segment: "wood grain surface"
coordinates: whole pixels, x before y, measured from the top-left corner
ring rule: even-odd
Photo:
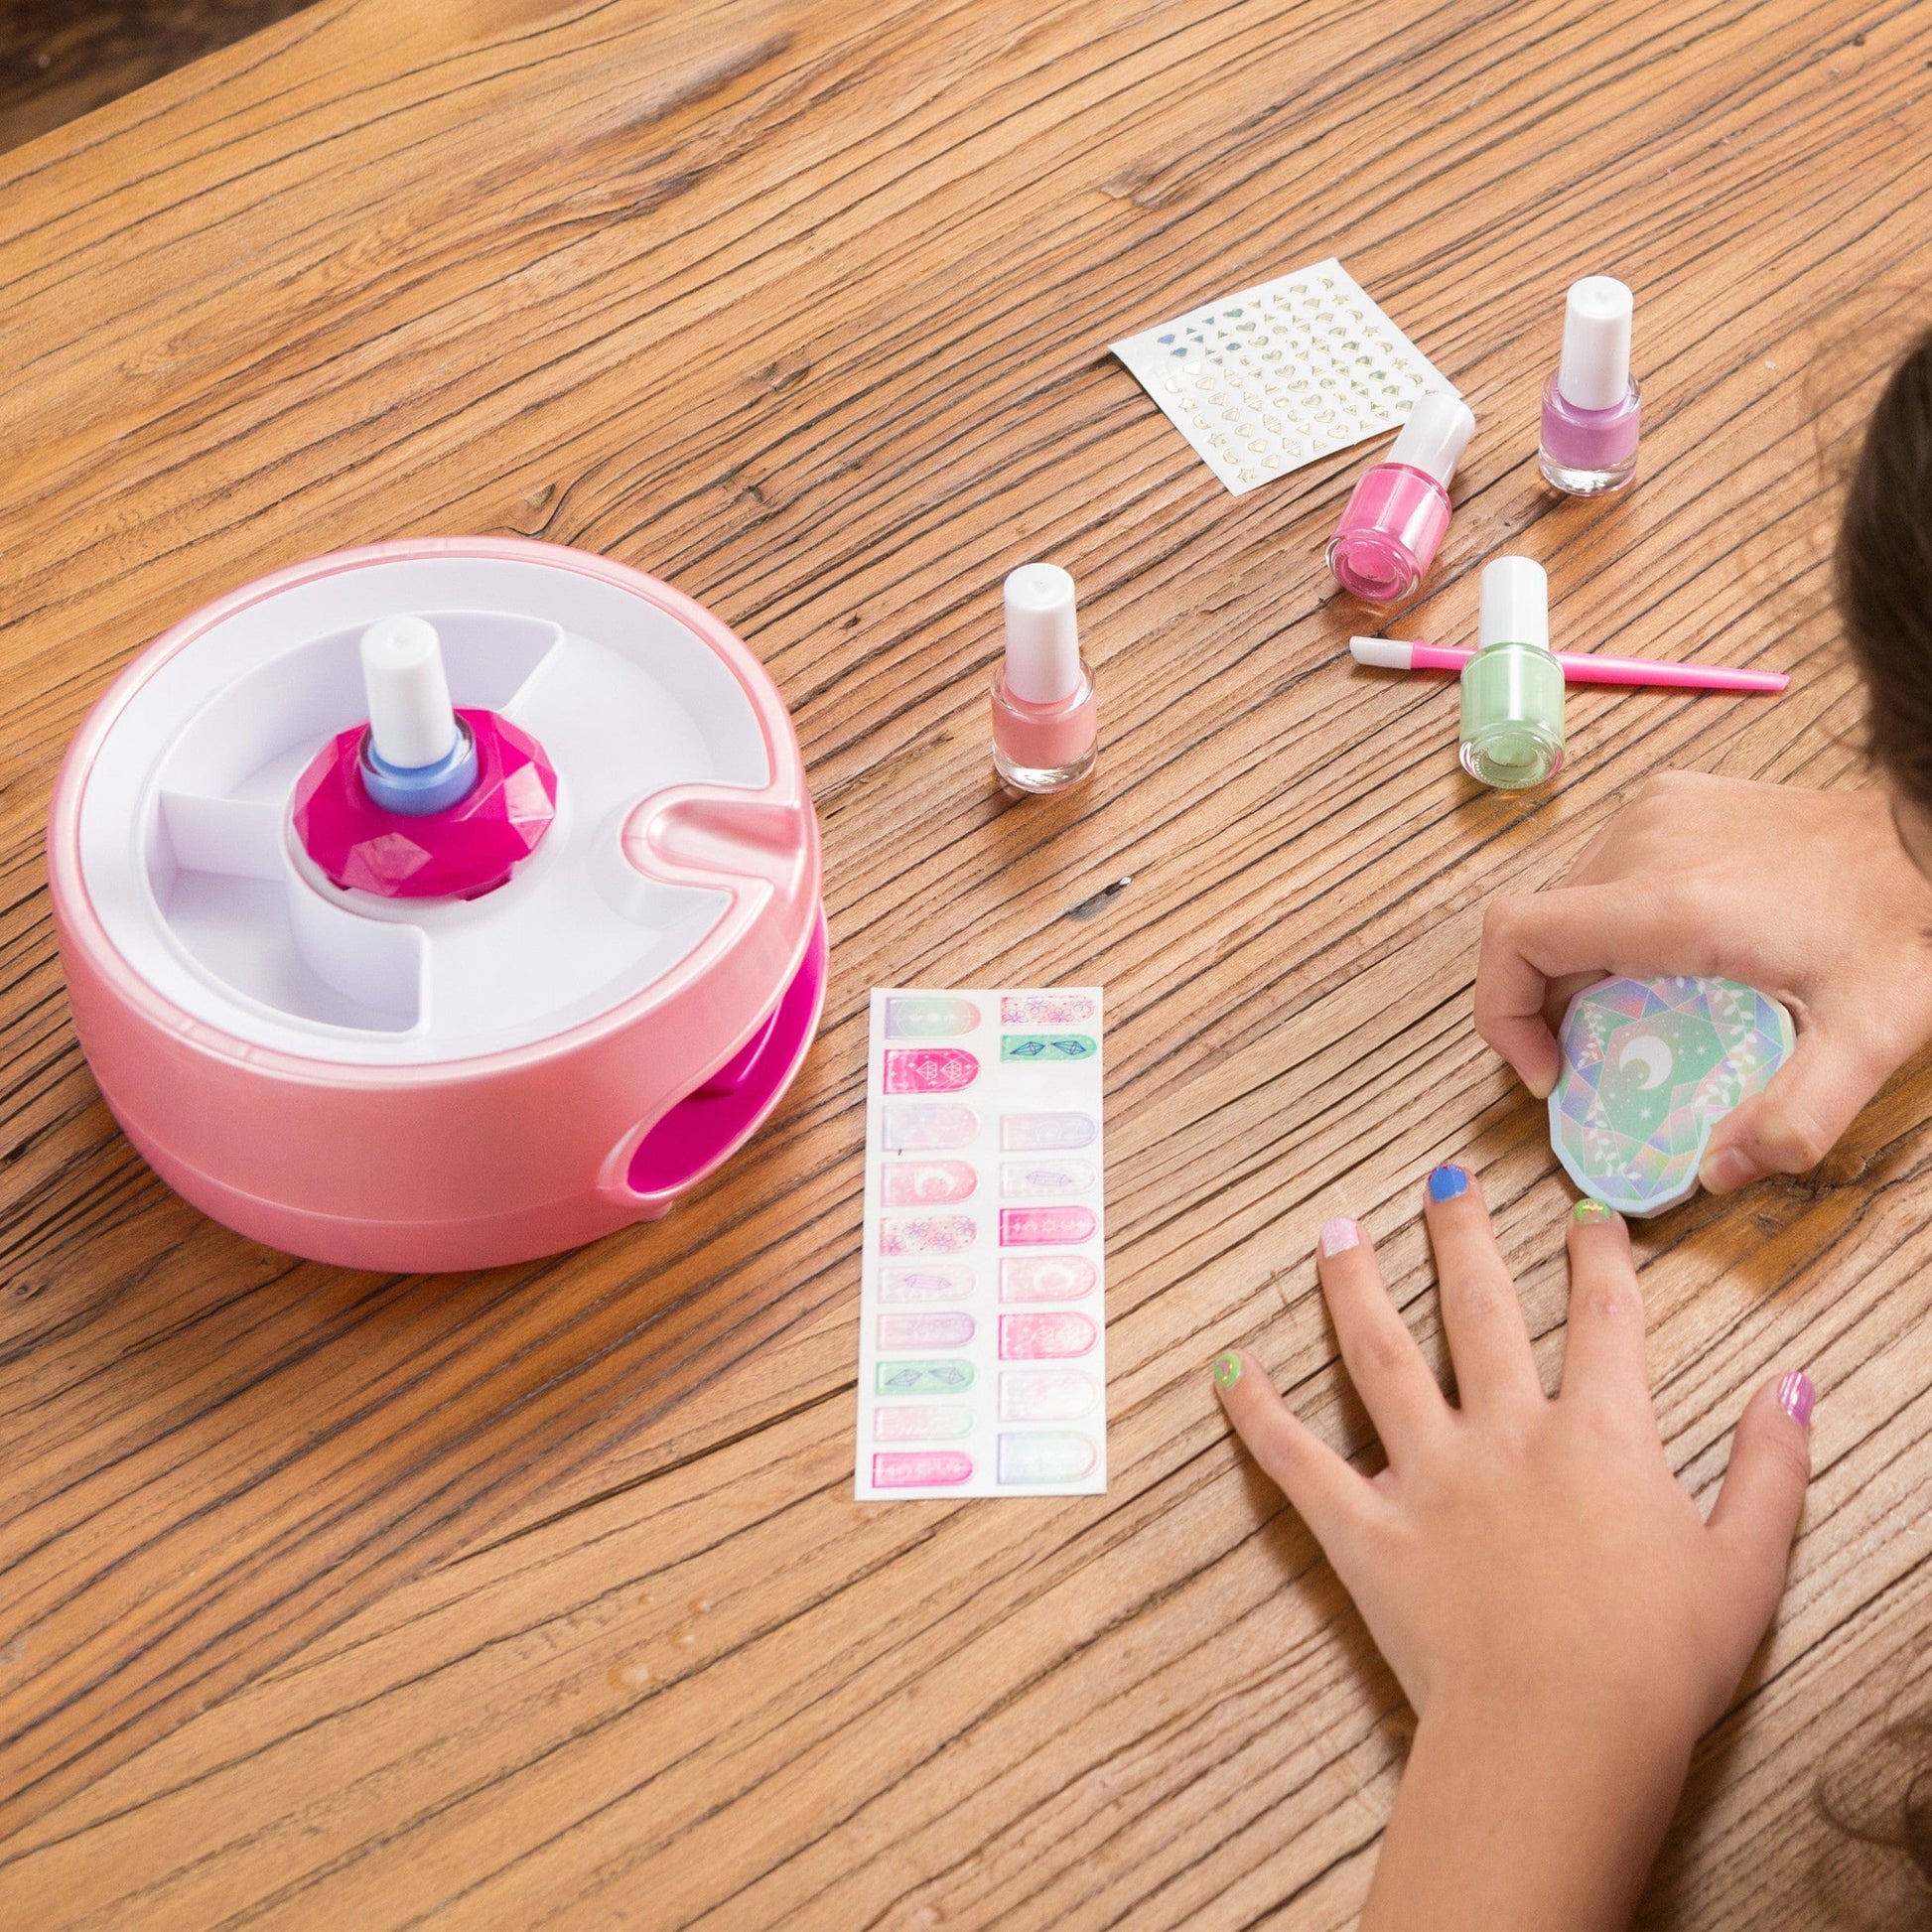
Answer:
[[[297,11],[314,0],[0,0],[0,152],[11,148]]]
[[[1403,5],[1340,0],[328,0],[1,160],[0,644],[8,706],[0,791],[0,1926],[1333,1927],[1359,1909],[1404,1749],[1403,1701],[1311,1538],[1228,1438],[1205,1369],[1225,1344],[1253,1349],[1331,1441],[1368,1448],[1314,1290],[1311,1230],[1340,1206],[1370,1225],[1410,1319],[1442,1357],[1419,1187],[1452,1154],[1479,1170],[1548,1368],[1561,1354],[1567,1202],[1541,1114],[1473,1037],[1468,990],[1485,897],[1555,879],[1632,786],[1672,764],[1816,785],[1864,785],[1858,693],[1828,608],[1828,550],[1845,448],[1932,285],[1932,4],[1808,0]],[[468,1278],[377,1278],[298,1263],[235,1238],[172,1197],[115,1132],[73,1040],[48,911],[41,829],[62,748],[116,669],[179,615],[259,572],[373,537],[478,530],[534,533],[640,564],[705,600],[753,642],[793,708],[825,829],[834,974],[822,1036],[783,1109],[742,1159],[662,1222],[549,1263]],[[1684,1481],[1708,1497],[1747,1391],[1793,1364],[1817,1378],[1816,1475],[1778,1625],[1699,1763],[1641,1918],[1669,1928],[1870,1923],[1816,1787],[1903,1691],[1932,1621],[1932,1066],[1897,1078],[1817,1176],[1690,1206],[1639,1234],[1661,1423]],[[1108,987],[1111,1492],[1104,1498],[860,1506],[851,1498],[866,999],[872,985],[1094,981]],[[1467,640],[1479,563],[1506,548],[1548,563],[1560,643],[1789,668],[1775,702],[1578,690],[1563,784],[1531,798],[1478,793],[1454,770],[1452,690],[1350,669],[1351,609],[1319,562],[1362,451],[1230,498],[1103,346],[1125,333],[1333,251],[1468,395],[1479,421],[1439,571],[1391,633]],[[1011,804],[991,784],[985,711],[1003,572],[1036,555],[1073,570],[1103,700],[1100,773],[1071,797]],[[1647,424],[1639,484],[1621,501],[1556,501],[1535,477],[1535,417],[1570,277],[1604,269],[1634,283]]]

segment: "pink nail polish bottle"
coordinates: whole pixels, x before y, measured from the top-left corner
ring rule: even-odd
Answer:
[[[1005,580],[1005,652],[991,690],[994,764],[1005,787],[1020,793],[1051,793],[1084,779],[1094,765],[1097,747],[1097,704],[1093,675],[1079,652],[1073,580],[1063,568],[1043,562],[1016,568]]]
[[[1561,361],[1544,392],[1539,457],[1540,474],[1556,488],[1568,494],[1589,496],[1619,489],[1631,481],[1636,468],[1641,394],[1629,371],[1633,302],[1631,290],[1615,277],[1589,276],[1573,283],[1568,292]]]
[[[1325,554],[1331,571],[1344,588],[1367,603],[1396,603],[1414,594],[1433,562],[1451,517],[1448,484],[1475,426],[1473,415],[1460,398],[1448,391],[1429,391],[1418,400],[1385,460],[1366,473],[1356,484]]]

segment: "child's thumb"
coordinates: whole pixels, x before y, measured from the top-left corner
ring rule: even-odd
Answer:
[[[1713,1193],[1729,1192],[1766,1173],[1802,1173],[1820,1163],[1883,1080],[1871,1077],[1861,1056],[1836,1048],[1825,1035],[1814,1029],[1801,1035],[1793,1054],[1763,1092],[1744,1101],[1716,1126],[1700,1167],[1699,1179]]]
[[[1753,1645],[1769,1622],[1782,1589],[1789,1550],[1797,1529],[1811,1468],[1809,1426],[1816,1393],[1809,1376],[1794,1370],[1759,1388],[1745,1410],[1734,1433],[1728,1466],[1710,1517],[1711,1533],[1729,1549],[1739,1574],[1743,1596],[1738,1607]]]

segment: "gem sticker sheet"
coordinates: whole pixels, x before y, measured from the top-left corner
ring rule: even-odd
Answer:
[[[1101,990],[1095,987],[1022,990],[878,989],[872,993],[855,1495],[861,1500],[1106,1492]]]
[[[1187,313],[1110,346],[1233,494],[1238,494],[1334,451],[1400,428],[1420,394],[1437,388],[1458,393],[1333,257]]]

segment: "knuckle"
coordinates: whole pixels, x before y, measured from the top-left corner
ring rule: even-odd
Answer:
[[[1350,1373],[1362,1377],[1385,1380],[1405,1371],[1410,1363],[1412,1343],[1407,1331],[1398,1320],[1378,1320],[1365,1324],[1345,1353],[1349,1356]]]
[[[1765,1452],[1769,1466],[1800,1488],[1808,1483],[1811,1475],[1811,1458],[1808,1440],[1801,1431],[1779,1431],[1767,1444]]]

